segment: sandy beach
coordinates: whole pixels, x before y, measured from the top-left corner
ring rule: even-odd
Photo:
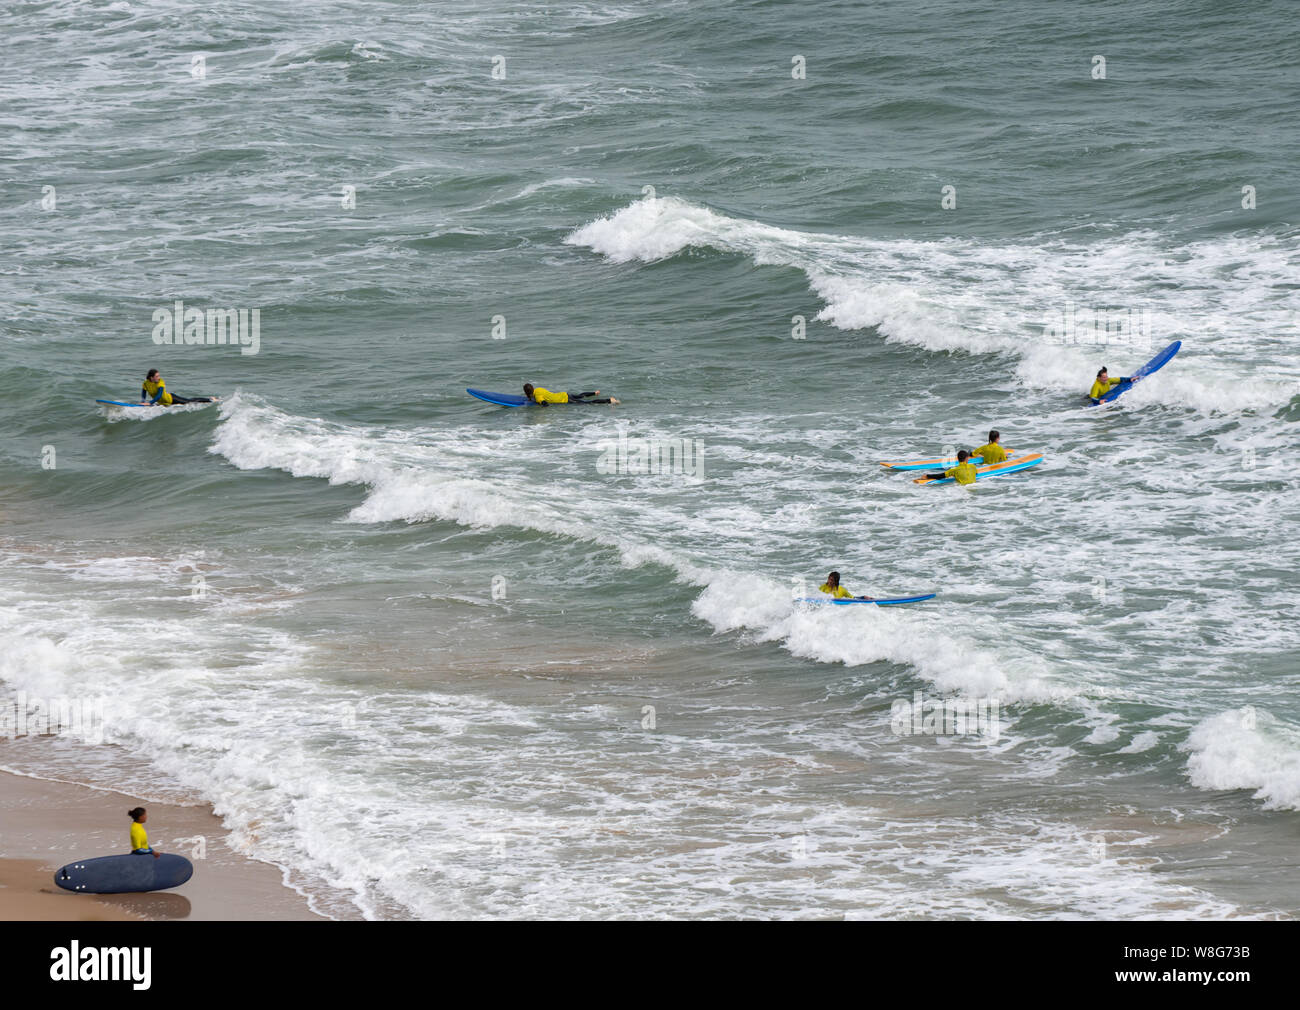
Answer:
[[[145,920],[320,920],[300,894],[283,885],[279,869],[233,851],[226,843],[226,833],[219,819],[207,808],[165,804],[121,793],[0,772],[0,920],[108,921]],[[177,889],[139,894],[93,896],[72,894],[58,889],[51,879],[56,868],[75,858],[127,852],[128,809],[140,805],[148,807],[150,839],[156,849],[183,854],[195,864],[194,877]]]

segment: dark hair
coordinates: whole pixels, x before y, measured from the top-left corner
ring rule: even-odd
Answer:
[[[158,374],[158,368],[151,368],[146,374],[145,381],[150,381],[151,377]]]
[[[968,450],[963,449],[958,451],[958,455],[957,457],[959,463],[963,462],[970,457],[970,453]]]
[[[1101,375],[1108,372],[1107,366],[1102,366],[1099,370],[1097,374],[1097,378],[1100,378]]]
[[[827,582],[833,581],[838,582],[840,578],[840,573],[837,571],[831,571],[828,576]]]
[[[146,808],[140,807],[136,807],[129,811],[128,814],[132,819],[134,821],[138,821],[140,816],[146,813]]]
[[[1000,432],[995,429],[989,431],[989,442],[995,442],[1000,436]]]
[[[527,400],[533,400],[534,389],[533,385],[529,383],[525,383],[523,386],[523,391]]]

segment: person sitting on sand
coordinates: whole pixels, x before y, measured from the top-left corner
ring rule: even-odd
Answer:
[[[924,475],[925,479],[936,480],[947,478],[953,478],[958,484],[965,485],[974,484],[978,478],[978,472],[975,466],[969,460],[972,454],[968,450],[962,449],[957,454],[958,465],[939,473],[928,473]]]
[[[991,465],[1007,461],[1009,450],[999,444],[1000,434],[996,429],[990,431],[988,437],[988,443],[973,450],[971,455],[982,457],[984,465]]]
[[[527,382],[523,387],[524,397],[531,402],[541,405],[552,403],[618,404],[620,401],[612,397],[606,398],[592,399],[599,396],[599,390],[586,392],[552,392],[541,387],[535,387]]]
[[[130,841],[132,849],[132,854],[150,854],[157,858],[162,854],[150,848],[144,824],[147,820],[147,810],[141,806],[127,812],[132,819],[130,830]]]
[[[830,594],[834,599],[850,599],[869,600],[873,598],[865,596],[854,597],[847,589],[840,584],[840,573],[836,571],[830,571],[826,582],[819,587],[821,592]]]
[[[141,402],[147,402],[151,405],[160,405],[169,406],[174,404],[181,405],[191,403],[205,403],[214,402],[215,398],[207,397],[196,397],[188,398],[168,392],[158,370],[154,368],[149,370],[142,385]]]
[[[1128,379],[1122,377],[1115,379],[1109,378],[1107,369],[1104,365],[1098,372],[1094,383],[1088,395],[1092,399],[1099,399],[1108,392],[1111,388]]]

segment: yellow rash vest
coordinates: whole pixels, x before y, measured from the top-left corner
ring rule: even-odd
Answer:
[[[983,465],[990,465],[1004,462],[1008,457],[1007,451],[998,443],[988,443],[972,451],[972,456],[981,456],[983,459]]]
[[[956,483],[964,485],[976,483],[977,477],[977,468],[968,461],[959,464],[956,466],[944,471],[945,477],[950,477],[955,479]]]
[[[145,380],[142,385],[142,399],[159,402],[165,405],[171,405],[172,401],[171,394],[166,391],[165,382],[160,380],[156,382]]]

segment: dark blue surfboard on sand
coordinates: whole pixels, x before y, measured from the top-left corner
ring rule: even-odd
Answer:
[[[177,887],[189,880],[193,873],[193,864],[184,857],[169,853],[155,857],[148,853],[131,853],[80,860],[61,867],[54,875],[54,881],[60,888],[74,892],[103,894],[141,892]]]
[[[493,392],[470,388],[465,391],[470,395],[486,402],[505,407],[520,407],[529,405],[529,401],[521,395]]]

